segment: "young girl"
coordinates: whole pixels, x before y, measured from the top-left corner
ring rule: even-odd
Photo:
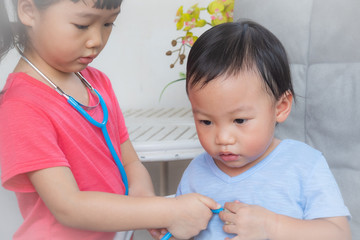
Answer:
[[[193,160],[185,171],[178,189],[177,195],[193,192],[200,193],[213,198],[225,207],[227,211],[223,211],[213,217],[207,229],[199,234],[195,239],[237,239],[259,239],[344,240],[351,239],[348,221],[350,214],[344,203],[336,182],[322,154],[304,143],[289,139],[281,140],[274,137],[275,125],[285,121],[290,112],[294,95],[286,53],[282,45],[274,35],[262,26],[250,21],[243,21],[218,25],[204,33],[194,44],[188,57],[186,87],[193,112],[199,139],[206,152]]]
[[[111,32],[113,24],[120,11],[121,0],[13,0],[19,21],[11,27],[4,5],[4,1],[0,1],[1,16],[0,23],[1,57],[14,45],[19,48],[22,56],[14,70],[9,76],[1,94],[0,117],[0,153],[2,185],[16,194],[24,222],[15,234],[13,239],[113,239],[116,231],[144,228],[167,228],[178,238],[188,238],[205,228],[211,216],[210,208],[219,208],[214,201],[198,194],[192,194],[172,199],[155,197],[152,184],[148,173],[138,159],[130,141],[119,106],[109,80],[102,72],[87,66],[99,54],[105,45]],[[90,122],[104,123],[108,120],[105,128],[100,124]],[[116,163],[120,163],[119,156],[123,165],[119,164],[119,171]]]

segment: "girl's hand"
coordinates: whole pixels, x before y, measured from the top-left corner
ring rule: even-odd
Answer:
[[[262,207],[255,205],[249,205],[237,201],[225,203],[224,207],[228,211],[223,211],[219,213],[220,218],[225,224],[223,228],[225,232],[238,235],[231,239],[236,240],[255,240],[268,239],[271,228],[276,221],[276,214]]]
[[[188,239],[193,236],[198,235],[200,231],[206,229],[208,223],[213,214],[210,209],[217,209],[221,206],[211,199],[202,195],[194,193],[174,197],[175,204],[173,209],[169,209],[169,211],[173,212],[174,217],[172,222],[168,228],[168,231],[175,237],[179,239]]]

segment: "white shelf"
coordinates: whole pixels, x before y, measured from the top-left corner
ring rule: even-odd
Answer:
[[[167,161],[191,159],[204,151],[198,139],[193,119],[191,110],[183,108],[162,108],[160,109],[131,109],[124,112],[124,115],[132,143],[141,161]]]
[[[160,167],[160,195],[166,195],[168,180],[168,169],[167,165],[169,161],[182,160],[187,160],[192,159],[204,151],[198,139],[191,109],[179,108],[162,108],[158,109],[154,108],[152,109],[130,109],[123,112],[130,137],[135,150],[142,162],[161,162]]]

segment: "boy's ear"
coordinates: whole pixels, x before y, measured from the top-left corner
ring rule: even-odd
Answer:
[[[18,0],[18,6],[17,11],[19,19],[25,26],[29,26],[29,27],[33,26],[35,16],[35,12],[37,11],[36,5],[35,7],[33,0]]]
[[[276,105],[276,121],[279,123],[284,122],[290,114],[292,106],[293,96],[291,92],[290,91],[286,91],[277,102]]]

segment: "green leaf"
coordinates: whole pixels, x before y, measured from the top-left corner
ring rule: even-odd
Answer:
[[[161,93],[159,97],[159,101],[160,103],[163,94],[166,89],[171,85],[177,82],[186,80],[185,76],[184,78],[183,76],[182,78],[175,80],[172,81],[165,86],[161,92]]]

